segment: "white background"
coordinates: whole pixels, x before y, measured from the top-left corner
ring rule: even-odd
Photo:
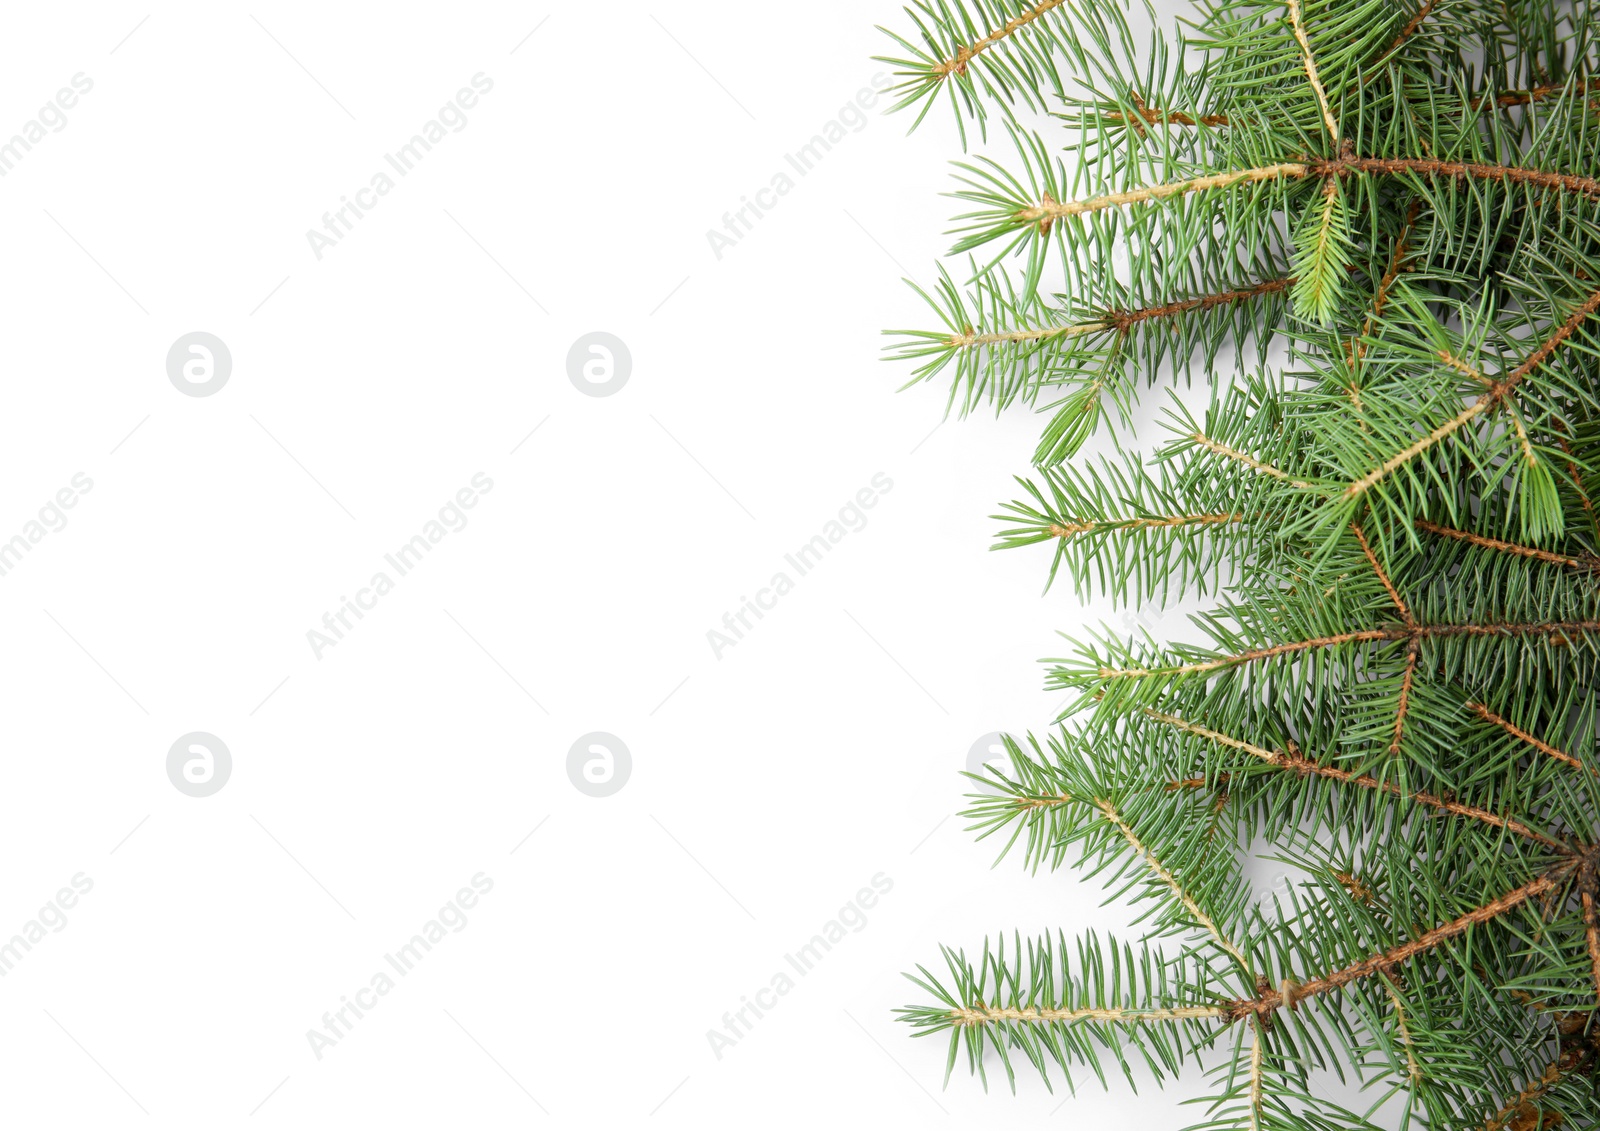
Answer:
[[[3,19],[0,137],[17,130],[80,71],[94,89],[0,181],[6,411],[0,417],[0,541],[15,535],[79,471],[95,486],[0,583],[8,778],[0,802],[0,937],[16,932],[79,871],[94,889],[0,981],[0,1120],[15,1127],[658,1126],[1177,1126],[1200,1117],[1177,1102],[1204,1087],[1196,1073],[1173,1088],[1049,1093],[1028,1073],[1013,1099],[996,1068],[988,1096],[962,1069],[943,1087],[943,1038],[913,1041],[891,1010],[924,998],[901,973],[1002,930],[1122,930],[1127,915],[1071,874],[1031,877],[962,831],[960,770],[979,735],[1046,727],[1055,710],[1036,658],[1059,653],[1055,632],[1116,615],[1042,588],[1049,551],[990,554],[997,504],[1014,497],[1041,422],[1024,414],[943,424],[943,387],[896,393],[908,369],[878,361],[882,328],[931,322],[900,276],[929,281],[955,202],[940,198],[959,144],[944,106],[913,137],[879,106],[720,261],[705,238],[882,70],[880,24],[910,26],[894,4],[714,5],[632,5],[9,5]],[[344,640],[317,659],[305,636],[480,471],[495,488]],[[478,872],[495,886],[453,933],[319,1061],[306,1036]],[[305,238],[479,71],[494,90],[320,262]],[[742,642],[716,659],[706,636],[881,471],[894,489]],[[879,872],[894,888],[738,1045],[715,1056],[706,1037]],[[214,397],[183,396],[164,371],[169,345],[195,329],[219,335],[234,357],[230,382]],[[201,729],[232,749],[233,776],[214,797],[185,797],[166,778],[168,746]],[[597,729],[627,742],[634,773],[614,797],[586,797],[567,779],[568,746]],[[624,339],[634,367],[621,393],[594,399],[567,380],[567,349],[593,329]]]

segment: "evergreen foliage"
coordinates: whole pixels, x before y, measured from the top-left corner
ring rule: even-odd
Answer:
[[[949,380],[952,407],[1027,405],[1050,416],[1021,499],[1005,507],[999,547],[1049,546],[1079,594],[1134,604],[1210,594],[1201,647],[1100,633],[1048,662],[1048,685],[1071,695],[1055,734],[1009,742],[1011,771],[988,768],[965,816],[1033,868],[1076,865],[1140,909],[1140,938],[1001,937],[918,970],[922,1002],[902,1012],[920,1035],[946,1034],[949,1066],[1104,1080],[1141,1062],[1160,1080],[1197,1061],[1208,1082],[1201,1126],[1304,1131],[1377,1126],[1509,1129],[1600,1126],[1600,752],[1595,732],[1600,646],[1600,187],[1600,58],[1587,6],[1528,0],[1204,0],[1192,25],[1141,44],[1117,0],[920,0],[893,57],[902,107],[924,114],[947,97],[963,130],[1010,143],[1015,157],[958,161],[955,258],[927,296],[939,328],[899,332],[890,355],[914,364],[913,381]],[[1099,427],[1122,440],[1137,396],[1157,381],[1198,376],[1211,388],[1203,413],[1172,403],[1160,442],[1107,460],[1074,458]],[[1263,841],[1303,878],[1280,893],[1255,893],[1242,865],[1245,846]],[[1342,1110],[1313,1084],[1326,1071],[1369,1087],[1370,1109]]]

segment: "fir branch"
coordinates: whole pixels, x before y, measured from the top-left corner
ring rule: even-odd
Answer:
[[[1430,157],[1361,157],[1348,154],[1332,159],[1306,161],[1304,175],[1344,177],[1359,174],[1390,176],[1412,175],[1437,179],[1480,179],[1571,193],[1600,199],[1600,178],[1552,172],[1505,164],[1453,161]]]
[[[1493,712],[1484,704],[1470,700],[1466,705],[1468,709],[1486,721],[1548,756],[1578,769],[1583,769],[1583,763],[1577,758],[1546,743]]]
[[[1405,1051],[1408,1077],[1414,1084],[1423,1080],[1423,1072],[1417,1060],[1414,1043],[1406,1017],[1405,1008],[1399,993],[1392,979],[1387,976],[1382,976],[1381,981],[1395,1011],[1399,1040]]]
[[[1380,781],[1369,774],[1361,774],[1324,765],[1295,750],[1287,752],[1268,749],[1169,714],[1147,709],[1144,713],[1155,721],[1164,723],[1184,732],[1249,755],[1267,765],[1305,777],[1314,776],[1390,795],[1409,803],[1416,803],[1442,812],[1475,820],[1528,839],[1564,856],[1571,857],[1577,855],[1571,847],[1541,833],[1521,822],[1477,807],[1446,799],[1424,791],[1407,791],[1393,781]]]
[[[1264,1057],[1266,1037],[1265,1027],[1258,1019],[1253,1027],[1250,1055],[1249,1078],[1249,1131],[1260,1131],[1263,1095],[1263,1081]]]
[[[1281,292],[1294,284],[1294,276],[1284,276],[1247,287],[1233,289],[1131,310],[1110,309],[1090,320],[1060,325],[1007,331],[977,332],[969,328],[964,333],[947,335],[944,343],[953,348],[963,350],[995,344],[1036,342],[1057,338],[1068,338],[1110,330],[1126,332],[1139,323],[1155,319],[1171,319],[1196,310],[1202,310]]]
[[[1433,11],[1439,0],[1424,0],[1417,11],[1402,28],[1370,70],[1364,81],[1369,81],[1381,73],[1380,68],[1403,47]]]
[[[1504,108],[1527,105],[1546,99],[1567,94],[1569,87],[1565,84],[1547,84],[1523,90],[1505,91],[1493,96],[1483,96],[1469,103],[1473,110],[1480,110],[1491,105]],[[1572,89],[1581,96],[1600,91],[1600,78],[1577,83]]]
[[[1399,755],[1406,717],[1409,706],[1418,659],[1418,650],[1413,643],[1407,650],[1407,659],[1400,691],[1398,707],[1393,726],[1393,735],[1389,748],[1390,756]]]
[[[1492,382],[1488,389],[1455,417],[1439,426],[1347,487],[1343,493],[1345,499],[1356,499],[1384,478],[1479,416],[1504,402],[1528,375],[1545,363],[1591,314],[1600,308],[1600,290],[1596,290],[1520,364],[1503,377]],[[1595,181],[1596,190],[1600,190],[1600,181]]]
[[[1367,354],[1367,338],[1371,335],[1389,300],[1390,293],[1405,267],[1410,251],[1409,240],[1421,208],[1421,200],[1413,200],[1407,211],[1405,221],[1394,243],[1387,269],[1380,279],[1359,335],[1351,340],[1348,350],[1348,357],[1352,371],[1350,389],[1352,404],[1359,413],[1361,406],[1357,383],[1360,363]],[[1424,14],[1433,1],[1423,7]]]
[[[1144,203],[1157,202],[1241,184],[1310,178],[1329,180],[1361,175],[1395,177],[1411,176],[1433,180],[1477,179],[1570,193],[1600,200],[1600,179],[1503,164],[1457,161],[1431,157],[1362,157],[1347,152],[1335,158],[1311,158],[1238,168],[1073,200],[1062,200],[1048,190],[1009,212],[1010,223],[999,227],[984,227],[955,246],[962,252],[1017,228],[1033,226],[1041,236],[1049,235],[1056,220]],[[989,196],[971,198],[991,202]]]
[[[1278,644],[1224,656],[1211,660],[1162,668],[1136,668],[1116,669],[1101,667],[1097,673],[1101,679],[1128,679],[1189,676],[1312,650],[1326,649],[1346,644],[1396,639],[1392,631],[1383,629],[1367,629]]]
[[[1110,1022],[1120,1024],[1218,1019],[1231,1018],[1231,1009],[1225,1006],[1198,1006],[1143,1009],[1092,1008],[1070,1009],[1041,1008],[1036,1006],[1021,1008],[1003,1008],[991,1006],[974,1006],[951,1009],[950,1018],[956,1026],[981,1026],[996,1022],[1069,1023],[1084,1021]]]
[[[1567,457],[1566,464],[1570,481],[1592,532],[1600,539],[1600,523],[1597,523],[1593,503],[1585,486],[1583,476],[1572,456],[1570,444],[1565,436],[1557,436],[1557,444]],[[1600,559],[1597,559],[1597,566],[1600,566]]]
[[[1595,880],[1592,865],[1585,869],[1580,882],[1581,887],[1580,896],[1587,949],[1590,959],[1593,984],[1598,1000],[1600,1000],[1600,916],[1597,912],[1595,898]]]
[[[1587,553],[1579,557],[1564,555],[1499,539],[1491,538],[1439,524],[1417,517],[1412,524],[1418,529],[1442,537],[1458,540],[1482,549],[1487,549],[1586,572],[1600,571],[1600,558]]]
[[[1251,964],[1237,945],[1226,936],[1212,917],[1208,916],[1170,870],[1166,867],[1142,841],[1111,802],[1102,798],[1093,798],[1092,803],[1117,830],[1154,875],[1173,892],[1188,913],[1246,973],[1252,970]]]
[[[1134,310],[1107,310],[1103,316],[1105,321],[1119,330],[1126,332],[1138,323],[1153,319],[1169,319],[1195,311],[1242,302],[1250,299],[1279,293],[1293,286],[1296,280],[1292,275],[1267,280],[1251,286],[1212,293]]]
[[[946,344],[957,349],[967,349],[1003,343],[1037,342],[1053,338],[1072,337],[1106,330],[1112,327],[1107,321],[1100,320],[1081,323],[1024,330],[978,333],[969,329],[966,333],[947,337]]]
[[[1234,1018],[1267,1017],[1282,1008],[1293,1008],[1302,1001],[1338,990],[1376,973],[1389,973],[1410,959],[1436,948],[1478,926],[1488,923],[1511,912],[1531,900],[1558,889],[1563,882],[1559,874],[1543,874],[1464,914],[1406,941],[1340,969],[1296,985],[1290,993],[1268,988],[1253,998],[1237,1000],[1231,1003]]]
[[[1247,519],[1244,514],[1214,514],[1170,515],[1106,521],[1089,521],[1066,523],[1049,523],[1046,528],[1050,535],[1057,538],[1067,539],[1086,533],[1102,534],[1106,532],[1161,528],[1209,526],[1240,523]]]
[[[1256,472],[1285,482],[1296,488],[1311,489],[1315,486],[1308,482],[1292,479],[1289,474],[1281,469],[1254,458],[1228,445],[1207,436],[1202,432],[1196,431],[1189,434],[1187,438],[1199,446],[1212,453],[1238,462]]]
[[[1359,524],[1351,523],[1351,529],[1356,537],[1364,555],[1376,574],[1405,623],[1409,626],[1415,626],[1415,621],[1408,607],[1392,581],[1375,556],[1367,539]]]
[[[1412,628],[1390,630],[1386,635],[1390,640],[1443,638],[1467,636],[1543,636],[1553,638],[1552,642],[1560,646],[1571,644],[1577,635],[1600,633],[1600,620],[1577,620],[1571,621],[1527,622],[1494,622],[1482,624],[1441,624],[1419,625]]]
[[[1344,280],[1349,270],[1349,235],[1342,192],[1337,177],[1328,177],[1325,182],[1320,204],[1310,209],[1297,237],[1295,308],[1306,319],[1329,326],[1342,298]]]
[[[951,75],[965,75],[969,65],[976,57],[1039,18],[1049,11],[1061,5],[1066,0],[1041,0],[1034,7],[1008,20],[1005,24],[972,43],[961,47],[950,57],[936,61],[930,69],[931,73],[940,77]]]
[[[1015,220],[1027,224],[1038,224],[1041,233],[1048,233],[1054,220],[1090,213],[1246,183],[1305,177],[1312,167],[1303,162],[1280,162],[1263,166],[1233,170],[1112,193],[1076,201],[1058,201],[1046,192],[1037,202],[1015,212]]]
[[[1109,116],[1104,120],[1121,122],[1131,125],[1142,133],[1145,126],[1172,125],[1188,127],[1201,126],[1216,128],[1229,126],[1230,120],[1226,114],[1203,114],[1198,117],[1182,112],[1169,112],[1148,106],[1139,92],[1130,92],[1130,98],[1135,110],[1134,116],[1119,111],[1114,117]]]
[[[1330,141],[1335,149],[1339,147],[1340,138],[1338,125],[1330,108],[1328,98],[1319,77],[1314,56],[1302,22],[1299,0],[1286,0],[1289,21],[1303,57],[1303,65],[1309,83],[1316,96]]]

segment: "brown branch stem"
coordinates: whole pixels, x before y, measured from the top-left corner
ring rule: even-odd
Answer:
[[[1400,613],[1406,624],[1414,626],[1415,622],[1407,606],[1389,577],[1378,561],[1363,531],[1357,523],[1352,523],[1351,527],[1369,563],[1385,588],[1392,602]]]
[[[1339,990],[1372,974],[1392,971],[1408,960],[1433,949],[1465,933],[1473,927],[1487,923],[1510,912],[1530,900],[1556,889],[1562,881],[1554,875],[1542,875],[1463,915],[1406,941],[1340,969],[1294,986],[1264,990],[1254,998],[1238,1000],[1229,1003],[1234,1021],[1253,1016],[1267,1017],[1280,1008],[1292,1008],[1302,1000]]]
[[[1600,570],[1600,560],[1586,554],[1582,557],[1573,557],[1484,536],[1434,523],[1424,519],[1413,519],[1413,525],[1418,529],[1442,537],[1458,540],[1482,548],[1524,557],[1569,568],[1590,571]]]
[[[1582,762],[1577,758],[1546,743],[1493,712],[1484,704],[1470,700],[1465,706],[1486,721],[1498,727],[1544,754],[1579,769],[1583,768]]]
[[[1247,754],[1267,764],[1303,777],[1314,776],[1390,795],[1446,813],[1479,821],[1534,841],[1565,856],[1571,857],[1576,854],[1571,847],[1542,834],[1521,822],[1478,807],[1447,799],[1425,791],[1408,792],[1391,781],[1380,781],[1369,774],[1360,774],[1324,765],[1296,750],[1288,752],[1268,749],[1171,715],[1147,709],[1145,713],[1154,720],[1165,723],[1185,732]]]
[[[1600,308],[1600,290],[1596,290],[1547,338],[1517,367],[1491,383],[1485,392],[1453,418],[1437,427],[1345,489],[1341,496],[1347,499],[1356,498],[1385,477],[1491,408],[1498,406],[1513,393],[1522,380],[1551,357],[1584,320]],[[1600,192],[1600,181],[1584,178],[1592,182]]]
[[[970,330],[963,334],[952,334],[946,338],[946,345],[957,348],[968,348],[994,344],[1032,342],[1060,337],[1071,337],[1113,329],[1124,332],[1140,322],[1174,317],[1195,309],[1206,309],[1283,291],[1294,285],[1295,277],[1287,276],[1244,287],[1132,310],[1107,310],[1098,318],[1078,323],[1021,330],[980,333]]]
[[[1467,636],[1547,636],[1557,645],[1570,644],[1577,635],[1600,633],[1600,620],[1472,624],[1429,624],[1395,625],[1385,628],[1360,630],[1274,645],[1194,663],[1164,668],[1098,669],[1100,678],[1134,678],[1187,676],[1310,650],[1316,650],[1352,643],[1380,641],[1413,643],[1431,639]]]
[[[960,47],[953,57],[939,61],[932,68],[932,74],[942,77],[952,74],[964,75],[972,59],[1060,5],[1065,0],[1042,0],[1035,7],[1011,19],[1000,28],[993,31],[971,44]]]

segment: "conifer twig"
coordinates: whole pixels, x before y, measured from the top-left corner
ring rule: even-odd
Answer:
[[[1409,252],[1409,237],[1421,208],[1421,200],[1413,200],[1408,209],[1404,223],[1392,249],[1389,264],[1376,289],[1373,301],[1365,318],[1360,335],[1353,339],[1349,348],[1349,357],[1352,370],[1350,391],[1353,405],[1359,413],[1362,408],[1357,383],[1360,364],[1367,352],[1366,338],[1371,334],[1378,319],[1382,316],[1392,288],[1402,272]]]
[[[1406,791],[1393,781],[1380,781],[1369,774],[1360,774],[1324,765],[1296,751],[1286,752],[1268,749],[1172,715],[1147,709],[1146,715],[1156,721],[1165,723],[1185,732],[1247,754],[1269,765],[1305,776],[1314,776],[1383,793],[1447,813],[1479,821],[1533,841],[1565,856],[1574,856],[1575,852],[1571,847],[1541,833],[1521,822],[1477,807],[1446,799],[1424,791]]]
[[[1372,974],[1391,971],[1413,957],[1427,952],[1465,933],[1473,927],[1485,924],[1558,887],[1560,882],[1553,874],[1541,875],[1466,913],[1404,942],[1322,976],[1297,984],[1288,996],[1280,989],[1266,989],[1253,998],[1231,1002],[1235,1018],[1268,1016],[1280,1008],[1291,1007],[1304,1000],[1339,990]]]
[[[1267,646],[1206,661],[1155,669],[1143,668],[1114,669],[1102,667],[1097,671],[1100,678],[1135,678],[1188,676],[1310,650],[1323,649],[1349,643],[1365,642],[1394,639],[1388,629],[1368,629]]]
[[[1549,172],[1514,165],[1453,161],[1430,157],[1379,158],[1346,154],[1333,158],[1281,162],[1214,173],[1070,201],[1060,201],[1047,193],[1014,214],[1015,221],[1040,224],[1047,231],[1052,220],[1245,183],[1284,179],[1343,177],[1360,174],[1390,176],[1410,174],[1439,179],[1476,179],[1518,184],[1600,198],[1600,178]]]
[[[1351,523],[1351,529],[1355,535],[1367,560],[1380,580],[1403,620],[1409,626],[1415,626],[1415,621],[1408,607],[1385,570],[1381,566],[1373,552],[1367,538],[1358,523]]]
[[[1395,1011],[1400,1043],[1405,1050],[1407,1065],[1407,1074],[1413,1083],[1418,1082],[1424,1077],[1416,1057],[1414,1043],[1407,1020],[1403,1003],[1391,978],[1384,974],[1381,979]]]
[[[1330,108],[1327,95],[1320,80],[1311,46],[1303,26],[1298,0],[1287,0],[1288,17],[1295,37],[1301,49],[1304,68],[1310,85],[1315,93],[1332,146],[1337,150],[1340,140],[1338,125]]]
[[[986,1005],[956,1008],[949,1012],[956,1025],[977,1026],[995,1022],[1068,1023],[1083,1021],[1122,1023],[1222,1019],[1230,1017],[1231,1012],[1228,1007],[1215,1005],[1140,1009],[1095,1008],[1061,1009],[1035,1007],[1005,1008]]]
[[[1358,630],[1266,646],[1202,661],[1159,668],[1098,668],[1096,674],[1103,679],[1177,678],[1190,676],[1307,651],[1321,650],[1346,644],[1381,641],[1406,642],[1463,637],[1516,636],[1549,637],[1557,646],[1570,644],[1574,636],[1600,633],[1600,619],[1544,622],[1501,622],[1482,624],[1417,624]]]
[[[1368,80],[1378,73],[1378,68],[1398,51],[1427,18],[1439,0],[1424,0],[1415,15],[1408,21],[1369,71]]]
[[[1297,178],[1306,176],[1311,167],[1301,162],[1281,162],[1265,166],[1229,171],[1107,194],[1076,201],[1058,201],[1046,194],[1041,199],[1017,212],[1014,219],[1027,223],[1038,222],[1045,226],[1056,219],[1219,188],[1286,177]]]
[[[1130,92],[1130,98],[1136,110],[1136,117],[1119,112],[1113,120],[1126,122],[1142,132],[1145,125],[1164,125],[1222,127],[1231,124],[1226,114],[1212,114],[1202,115],[1198,118],[1183,112],[1167,112],[1148,106],[1142,96],[1136,92]]]
[[[1201,447],[1213,453],[1238,462],[1258,472],[1286,482],[1298,488],[1311,489],[1314,485],[1308,482],[1292,479],[1289,474],[1281,469],[1266,463],[1237,450],[1228,445],[1212,439],[1201,432],[1197,431],[1190,434],[1188,438]]]
[[[1596,290],[1547,338],[1519,365],[1503,377],[1493,382],[1485,392],[1455,417],[1439,426],[1350,485],[1342,494],[1345,499],[1357,498],[1384,478],[1483,413],[1498,405],[1513,393],[1522,380],[1546,361],[1596,309],[1600,309],[1600,290]],[[1594,181],[1595,189],[1600,192],[1600,181]]]
[[[1470,700],[1465,706],[1486,721],[1498,727],[1544,754],[1581,770],[1584,766],[1579,759],[1546,743],[1493,712],[1484,704]]]
[[[1041,0],[1035,7],[1009,20],[1001,27],[992,31],[974,43],[960,47],[953,56],[937,61],[930,70],[932,74],[943,77],[950,74],[965,75],[969,64],[977,56],[1036,20],[1046,13],[1062,4],[1065,0]]]
[[[1600,999],[1600,916],[1597,912],[1595,898],[1595,880],[1592,866],[1586,866],[1580,894],[1587,947],[1591,962],[1591,972],[1597,999]]]
[[[1569,568],[1590,571],[1600,570],[1600,560],[1587,555],[1583,558],[1573,557],[1484,536],[1441,525],[1422,518],[1415,518],[1412,524],[1418,529],[1438,536],[1462,541],[1477,547],[1528,558]]]
[[[1215,921],[1203,911],[1193,897],[1140,839],[1111,802],[1101,798],[1095,798],[1092,803],[1119,832],[1157,878],[1174,893],[1193,919],[1209,933],[1219,946],[1238,962],[1245,971],[1250,972],[1252,967],[1240,949],[1222,931]]]
[[[1246,516],[1242,514],[1217,513],[1213,514],[1173,515],[1094,522],[1050,523],[1046,528],[1049,534],[1055,537],[1065,539],[1084,533],[1190,526],[1202,526],[1232,524],[1245,521]]]

